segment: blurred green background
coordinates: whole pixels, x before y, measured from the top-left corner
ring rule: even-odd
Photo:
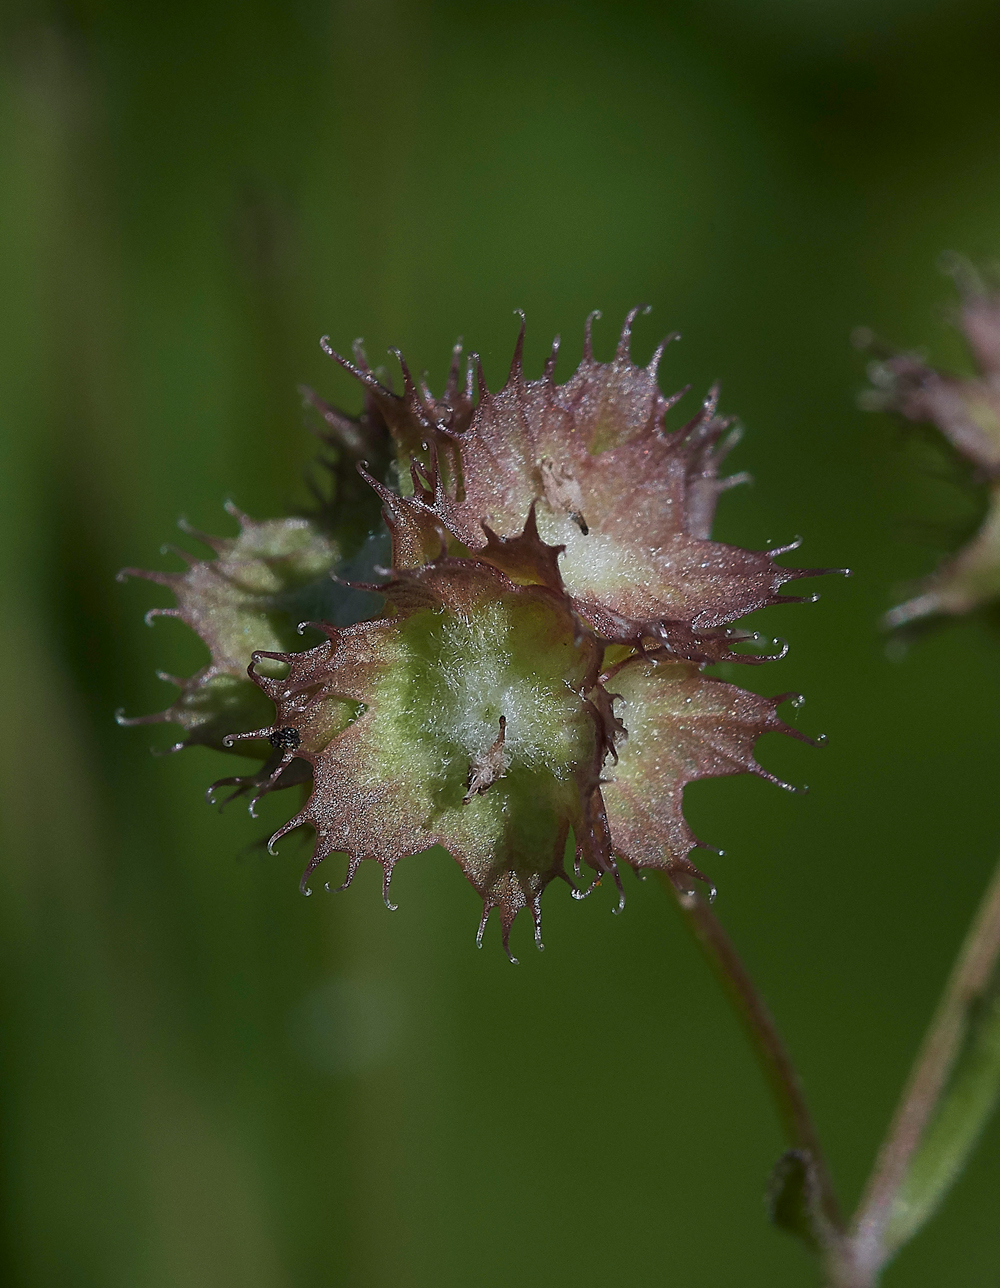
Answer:
[[[141,624],[158,588],[113,580],[120,565],[174,566],[159,550],[179,517],[228,535],[227,496],[259,518],[281,512],[313,451],[294,385],[357,408],[359,389],[318,350],[324,332],[342,349],[363,334],[374,357],[396,343],[440,385],[455,335],[482,351],[491,384],[502,381],[523,307],[533,371],[560,330],[565,377],[579,358],[584,314],[602,308],[596,347],[606,357],[628,305],[647,300],[655,311],[636,327],[640,360],[670,328],[685,333],[662,365],[664,388],[724,379],[724,404],[748,425],[734,464],[757,478],[724,500],[718,533],[748,547],[804,534],[803,564],[853,566],[854,580],[825,582],[820,604],[771,610],[759,624],[792,642],[788,659],[739,678],[763,691],[803,690],[802,729],[831,736],[824,751],[765,739],[762,760],[812,791],[793,798],[757,780],[710,781],[688,792],[695,831],[727,852],[705,863],[721,889],[717,907],[771,1002],[800,1065],[845,1198],[853,1203],[957,944],[1000,845],[996,766],[1000,644],[983,621],[933,633],[901,661],[888,659],[875,621],[903,583],[929,569],[976,512],[932,449],[854,405],[865,371],[848,338],[856,323],[960,362],[941,307],[952,289],[934,267],[942,250],[1000,255],[1000,12],[984,0],[682,0],[661,5],[276,1],[8,3],[0,19],[0,200],[3,643],[2,1102],[4,1282],[40,1288],[278,1288],[658,1284],[697,1288],[815,1283],[807,1254],[764,1222],[762,1186],[783,1145],[752,1056],[661,888],[629,879],[623,917],[606,889],[581,906],[554,887],[545,898],[545,955],[518,924],[512,970],[493,927],[476,953],[476,895],[440,851],[400,865],[391,915],[366,864],[348,894],[304,900],[296,890],[304,852],[289,840],[276,860],[251,847],[265,826],[207,809],[201,792],[230,762],[205,750],[151,759],[171,731],[116,729],[113,710],[154,711],[172,694],[152,673],[200,665],[199,645],[176,623]],[[1000,1124],[995,1122],[945,1209],[885,1276],[890,1287],[1000,1283]],[[288,816],[282,796],[267,799],[267,824]]]

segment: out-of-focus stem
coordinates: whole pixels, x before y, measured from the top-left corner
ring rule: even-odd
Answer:
[[[747,1034],[766,1079],[789,1145],[808,1154],[815,1170],[821,1208],[833,1240],[843,1231],[844,1223],[820,1141],[805,1099],[799,1077],[770,1012],[727,934],[701,894],[680,892],[663,872],[663,884],[673,896],[700,949],[722,985]]]
[[[913,1067],[852,1226],[851,1240],[855,1273],[850,1283],[862,1288],[875,1283],[880,1268],[913,1229],[894,1239],[892,1227],[900,1192],[969,1031],[975,1011],[986,999],[1000,958],[1000,868],[999,864],[963,945]],[[964,1155],[932,1196],[935,1204],[964,1161]],[[971,1147],[974,1133],[966,1144]],[[929,1204],[925,1216],[933,1209]]]

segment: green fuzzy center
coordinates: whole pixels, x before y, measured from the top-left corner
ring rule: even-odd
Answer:
[[[510,594],[461,615],[441,609],[418,612],[401,625],[396,664],[383,672],[373,710],[372,743],[381,762],[377,771],[404,785],[421,825],[445,837],[450,849],[483,856],[484,867],[502,864],[532,871],[548,866],[567,829],[579,816],[579,790],[574,773],[595,756],[594,722],[578,691],[586,676],[587,661],[564,616],[544,603]],[[493,749],[496,774],[485,791],[467,799],[471,772]],[[506,724],[503,747],[496,751],[502,716]]]
[[[460,775],[466,774],[470,763],[485,756],[497,738],[501,715],[505,720],[504,763],[510,768],[548,772],[561,779],[569,775],[586,749],[580,745],[577,713],[581,703],[573,687],[577,660],[571,639],[553,637],[553,615],[542,605],[518,606],[502,599],[465,618],[445,612],[422,614],[409,623],[405,633],[412,650],[413,666],[411,692],[418,720]]]

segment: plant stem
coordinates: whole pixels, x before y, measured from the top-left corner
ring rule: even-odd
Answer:
[[[878,1272],[900,1241],[887,1238],[894,1208],[910,1166],[947,1083],[970,1026],[970,1016],[986,996],[1000,956],[1000,869],[998,865],[961,949],[936,1012],[929,1027],[876,1162],[870,1181],[852,1224],[852,1243],[857,1274],[853,1282],[861,1288],[874,1283]]]
[[[664,885],[672,895],[703,954],[722,985],[750,1040],[771,1092],[789,1145],[808,1154],[812,1162],[819,1188],[820,1206],[833,1235],[843,1232],[844,1223],[820,1141],[805,1100],[799,1077],[770,1012],[727,934],[701,894],[680,892],[665,873],[659,873]]]

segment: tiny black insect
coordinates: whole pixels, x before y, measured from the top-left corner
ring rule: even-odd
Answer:
[[[294,750],[300,745],[301,739],[299,732],[293,727],[288,726],[276,730],[270,734],[268,740],[274,748],[284,750]]]

